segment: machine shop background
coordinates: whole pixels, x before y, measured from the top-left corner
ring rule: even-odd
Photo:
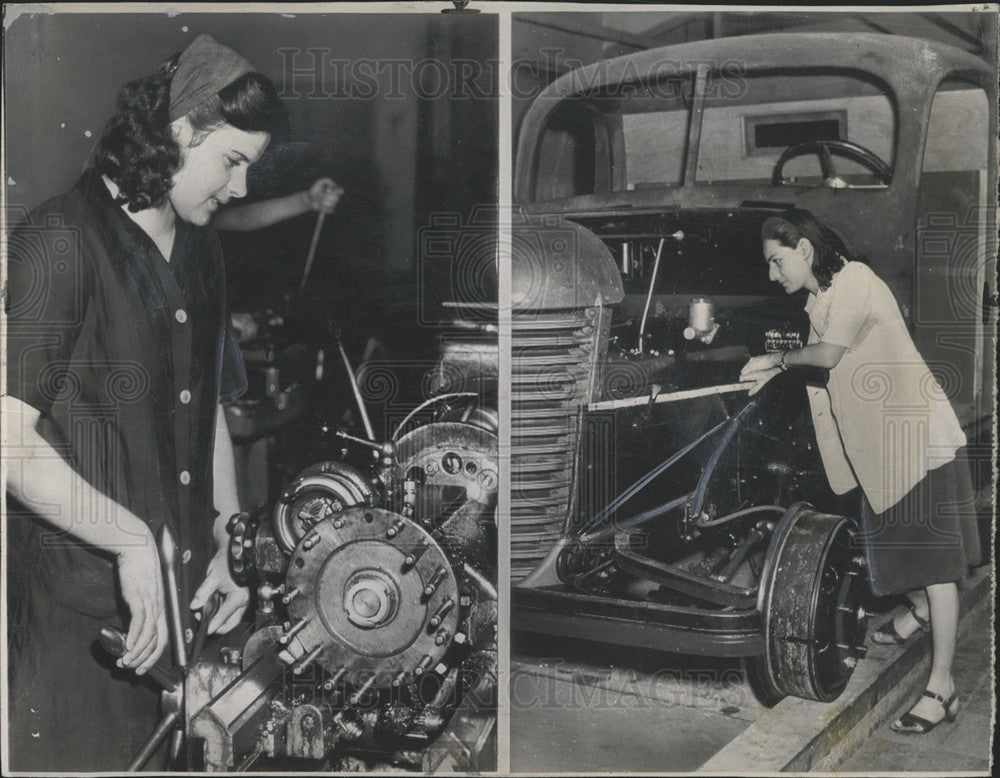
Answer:
[[[280,429],[278,448],[271,451],[270,491],[304,465],[330,453],[321,439],[323,426],[358,427],[349,385],[333,342],[339,334],[356,369],[364,355],[379,363],[393,394],[388,398],[375,377],[368,396],[377,428],[390,401],[411,408],[424,398],[420,376],[437,358],[439,337],[449,314],[439,303],[455,295],[449,287],[450,268],[439,258],[421,263],[421,231],[443,218],[466,224],[477,209],[494,207],[497,195],[497,25],[495,16],[422,14],[169,13],[165,14],[21,14],[6,27],[6,186],[8,217],[12,223],[46,199],[71,187],[86,166],[123,83],[148,73],[203,32],[238,50],[275,84],[290,119],[287,137],[273,139],[263,158],[249,170],[247,203],[302,191],[322,176],[334,179],[346,192],[321,229],[307,283],[301,284],[317,216],[313,211],[259,231],[220,233],[227,265],[230,311],[252,314],[258,326],[258,337],[243,347],[250,367],[250,404],[287,405],[246,430],[230,412],[230,425],[241,456],[242,501],[260,505],[268,497],[260,479],[263,451],[252,445]],[[325,365],[316,364],[318,350],[324,350]],[[278,386],[266,366],[278,368]],[[298,397],[280,395],[290,386]]]

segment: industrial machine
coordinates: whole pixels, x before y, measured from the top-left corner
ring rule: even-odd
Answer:
[[[174,639],[176,666],[171,672],[156,667],[149,677],[161,685],[164,719],[130,765],[138,770],[171,735],[169,761],[172,768],[201,771],[407,769],[477,771],[495,769],[495,725],[497,669],[496,516],[498,464],[494,391],[461,391],[461,359],[448,344],[429,385],[439,390],[404,418],[389,441],[376,441],[360,393],[354,391],[367,437],[336,432],[352,451],[346,459],[316,462],[287,484],[270,512],[237,514],[229,520],[231,573],[255,592],[253,618],[217,641],[206,641],[204,630],[212,613],[205,613],[190,657],[185,656],[183,641]],[[160,538],[168,593],[172,588],[172,539],[165,529]],[[101,637],[107,651],[121,655],[122,634],[106,628]],[[456,351],[495,352],[495,338]],[[356,391],[357,380],[341,348],[349,380]]]

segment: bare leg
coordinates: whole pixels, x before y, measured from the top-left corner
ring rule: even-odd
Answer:
[[[915,619],[912,611],[908,610],[893,619],[892,624],[897,634],[905,638],[909,637],[917,631],[920,626],[919,622]],[[920,618],[927,622],[930,613],[928,599],[924,589],[910,591],[905,595],[913,609]]]
[[[926,621],[929,617],[930,613],[928,597],[924,588],[907,592],[906,596],[918,616]],[[894,625],[898,633],[907,637],[912,634],[919,628],[919,624],[909,610],[894,619]]]
[[[954,692],[952,669],[957,639],[959,604],[957,585],[953,582],[927,586],[927,599],[929,603],[930,611],[933,659],[931,671],[926,688],[948,700]],[[922,696],[911,710],[913,714],[934,723],[944,717],[940,703]]]
[[[933,652],[932,668],[928,686],[931,691],[941,694],[947,698],[953,693],[952,666],[956,649],[959,608],[959,597],[956,583],[948,582],[927,587],[927,594],[930,605]]]

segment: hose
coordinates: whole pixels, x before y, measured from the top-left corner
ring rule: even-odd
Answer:
[[[784,514],[787,509],[785,507],[772,505],[762,505],[758,506],[752,506],[714,519],[706,520],[699,518],[694,524],[700,528],[707,528],[717,526],[732,520],[748,515],[760,512],[774,511],[779,513]]]

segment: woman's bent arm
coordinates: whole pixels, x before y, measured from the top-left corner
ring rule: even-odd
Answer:
[[[801,348],[774,352],[751,358],[741,372],[741,379],[752,373],[770,370],[781,366],[783,355],[785,366],[812,366],[828,369],[835,367],[840,361],[847,349],[843,347],[821,341]]]
[[[115,556],[123,595],[131,615],[125,653],[120,661],[121,666],[135,667],[138,673],[144,673],[161,656],[168,640],[162,579],[156,545],[149,527],[137,516],[95,488],[79,475],[36,430],[40,414],[37,409],[10,395],[4,395],[0,400],[2,412],[2,438],[7,475],[7,491],[53,526],[96,548]]]

